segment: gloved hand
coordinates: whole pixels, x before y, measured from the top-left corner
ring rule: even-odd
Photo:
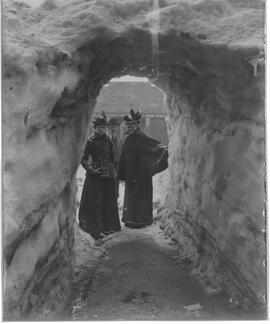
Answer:
[[[101,169],[95,169],[90,166],[89,166],[87,171],[91,174],[94,175],[101,175]]]

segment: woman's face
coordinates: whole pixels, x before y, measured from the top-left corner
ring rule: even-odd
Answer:
[[[132,124],[128,124],[127,127],[127,134],[131,134],[135,133],[138,129],[139,128],[138,124],[134,123]]]
[[[109,129],[108,127],[109,132],[112,136],[116,135],[117,131],[117,126],[115,125],[109,125]]]
[[[106,129],[107,129],[106,125],[96,125],[95,132],[99,135],[104,135],[106,133]]]

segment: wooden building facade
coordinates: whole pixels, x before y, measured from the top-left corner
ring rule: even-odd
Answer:
[[[137,111],[138,110],[142,111],[143,116],[141,125],[143,130],[155,139],[159,140],[162,144],[167,145],[168,143],[168,137],[165,119],[166,115],[165,109],[162,104],[164,95],[158,88],[150,84],[150,82],[128,82],[111,82],[107,85],[104,86],[99,95],[95,111],[98,112],[104,111],[108,117],[116,117],[123,118],[130,110],[132,108]],[[125,125],[122,124],[119,131],[122,139],[125,133]]]

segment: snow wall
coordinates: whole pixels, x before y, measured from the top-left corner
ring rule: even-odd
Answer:
[[[160,213],[163,230],[179,242],[180,256],[189,261],[211,286],[223,288],[232,298],[249,307],[264,304],[266,291],[265,246],[265,120],[264,97],[264,5],[263,1],[219,0],[111,0],[46,1],[39,8],[32,8],[20,1],[3,1],[3,81],[2,86],[3,120],[4,284],[4,318],[17,319],[47,303],[52,310],[67,293],[71,266],[74,231],[76,183],[75,176],[86,141],[88,127],[99,91],[111,78],[129,74],[148,78],[166,94],[165,103],[168,112],[169,154],[169,169],[170,179],[165,201]]]

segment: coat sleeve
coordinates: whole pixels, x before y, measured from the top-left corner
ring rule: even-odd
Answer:
[[[89,155],[91,155],[91,142],[92,141],[88,140],[81,160],[81,164],[87,172],[88,169],[89,171],[89,165],[88,158],[89,160]]]
[[[149,136],[144,134],[142,137],[141,151],[140,168],[144,174],[148,176],[152,176],[156,174],[165,170],[168,166],[168,147],[167,147],[163,145],[158,141],[154,139]]]
[[[113,146],[114,145],[111,141],[110,139],[110,149],[109,153],[110,157],[110,161],[114,166],[115,164],[115,158]]]

